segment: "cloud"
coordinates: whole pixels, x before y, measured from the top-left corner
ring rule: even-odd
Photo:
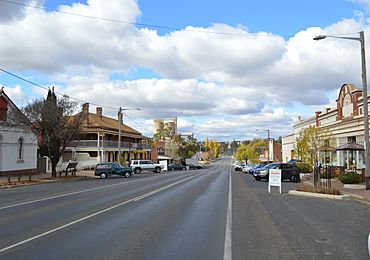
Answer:
[[[31,102],[32,102],[32,98],[31,100],[23,91],[21,86],[17,85],[18,86],[10,87],[4,87],[4,91],[7,96],[20,108],[26,105]]]
[[[0,14],[0,23],[8,24],[20,19],[24,18],[25,14],[25,10],[28,8],[25,5],[41,6],[42,1],[19,0],[18,0],[17,3],[19,4],[15,4],[4,2],[1,3]]]
[[[296,114],[287,112],[296,104],[316,109],[331,103],[342,84],[347,83],[361,85],[360,52],[357,42],[329,38],[324,41],[312,41],[313,37],[320,34],[336,35],[357,32],[364,28],[366,20],[357,15],[352,19],[344,19],[324,28],[313,27],[303,29],[289,39],[263,31],[252,33],[243,25],[235,27],[225,24],[216,23],[208,27],[189,26],[182,30],[174,31],[162,36],[152,29],[135,27],[133,23],[140,17],[141,13],[137,0],[111,0],[108,5],[103,0],[90,0],[85,4],[78,3],[58,7],[59,11],[126,21],[125,23],[115,23],[18,6],[13,6],[5,23],[0,20],[0,59],[4,68],[16,72],[34,71],[56,82],[57,89],[71,96],[94,104],[105,105],[104,112],[115,117],[117,107],[140,107],[141,111],[126,111],[132,118],[140,118],[146,133],[150,132],[150,119],[162,117],[179,116],[181,129],[209,135],[231,136],[253,136],[252,129],[273,127],[282,133],[287,132]],[[124,75],[147,67],[160,78],[125,80],[111,80],[110,76],[115,73]],[[22,103],[24,99],[20,88],[13,98]],[[2,2],[0,16],[6,13]],[[369,1],[357,1],[365,5]]]

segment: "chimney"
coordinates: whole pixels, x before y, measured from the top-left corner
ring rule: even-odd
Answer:
[[[84,103],[83,106],[82,110],[83,116],[85,119],[87,126],[89,123],[89,103]]]
[[[319,117],[321,113],[321,111],[317,111],[316,113],[315,111],[316,119],[316,127],[319,127]]]
[[[328,113],[329,112],[331,108],[326,108],[326,113]]]
[[[102,107],[97,107],[96,109],[96,113],[101,119],[102,117]]]

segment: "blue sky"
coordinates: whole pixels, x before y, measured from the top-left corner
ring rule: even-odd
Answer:
[[[369,1],[365,0],[257,1],[225,1],[113,0],[108,2],[103,0],[79,1],[80,5],[72,5],[75,1],[46,1],[38,3],[46,9],[31,8],[0,1],[0,33],[4,36],[0,46],[0,67],[43,86],[56,86],[57,90],[73,97],[103,106],[106,115],[115,117],[116,111],[109,107],[140,107],[141,111],[127,111],[127,123],[147,135],[151,135],[153,118],[179,116],[180,131],[193,131],[200,140],[207,136],[218,140],[247,139],[265,135],[254,130],[272,128],[272,137],[285,135],[292,131],[291,125],[298,116],[311,116],[316,111],[335,104],[336,96],[341,85],[348,82],[360,86],[359,46],[353,42],[327,40],[318,42],[311,41],[316,34],[352,34],[364,29],[367,36]],[[42,97],[45,91],[0,72],[0,84],[5,86],[7,94],[21,107],[33,99]],[[123,21],[117,23],[79,17],[59,13],[54,10]],[[129,23],[149,24],[173,28],[167,29],[134,25]],[[19,0],[15,2],[35,5],[31,1]],[[229,35],[219,35],[211,32],[229,33]],[[96,108],[91,105],[91,113]]]

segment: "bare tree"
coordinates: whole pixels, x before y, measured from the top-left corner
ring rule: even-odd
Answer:
[[[23,123],[31,122],[32,126],[39,135],[39,147],[40,155],[50,158],[52,166],[52,177],[56,177],[56,167],[62,154],[66,147],[80,132],[80,127],[83,121],[83,114],[82,112],[75,114],[79,103],[70,100],[66,95],[59,99],[58,100],[53,90],[49,90],[46,100],[36,100],[22,109],[24,116],[19,115],[15,115],[16,121]]]

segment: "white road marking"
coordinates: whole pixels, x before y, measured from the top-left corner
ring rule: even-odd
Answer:
[[[144,179],[126,182],[122,182],[110,185],[102,186],[94,188],[78,191],[49,197],[35,200],[24,202],[6,206],[0,207],[0,210],[11,208],[24,205],[30,204],[43,201],[59,198],[69,196],[87,192],[101,189],[108,188],[121,185],[137,183],[142,182],[149,179],[155,178],[157,176],[152,176],[154,177],[149,177]]]
[[[232,258],[232,193],[231,174],[231,166],[229,165],[230,166],[229,179],[229,184],[228,203],[227,209],[226,224],[225,236],[224,251],[224,255],[223,259],[226,260],[231,260]]]
[[[6,251],[27,243],[37,239],[65,228],[78,223],[96,216],[116,208],[129,203],[131,202],[135,202],[155,194],[159,192],[170,188],[181,183],[193,178],[197,176],[196,175],[192,175],[194,176],[191,176],[171,184],[167,185],[155,190],[131,199],[129,199],[113,206],[109,207],[105,209],[89,215],[71,222],[53,229],[40,234],[35,236],[19,242],[4,248],[0,249],[0,253],[2,253]]]

